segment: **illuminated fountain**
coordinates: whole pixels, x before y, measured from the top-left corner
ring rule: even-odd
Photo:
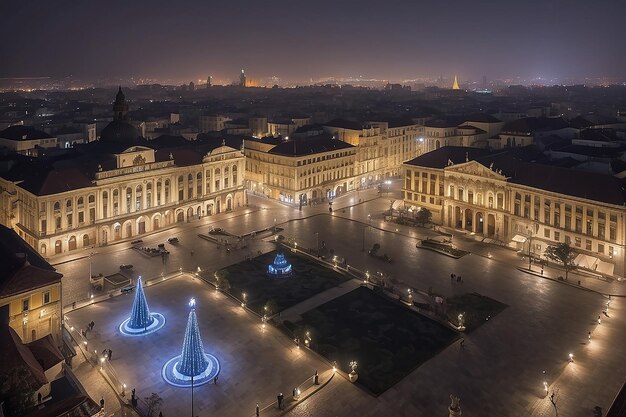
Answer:
[[[158,313],[150,312],[143,289],[141,277],[140,275],[137,282],[135,295],[130,317],[123,321],[119,327],[120,332],[129,336],[140,336],[150,334],[162,328],[165,324],[165,320],[164,316]]]
[[[284,277],[288,277],[292,275],[292,265],[287,262],[283,253],[278,252],[272,265],[268,265],[268,270],[267,272],[270,277],[274,277],[279,278]]]
[[[212,355],[205,352],[203,346],[199,330],[197,317],[195,310],[195,299],[193,298],[189,302],[190,310],[183,343],[182,353],[166,362],[162,369],[162,375],[166,382],[177,387],[191,387],[205,384],[210,381],[220,373],[220,365],[218,360]]]

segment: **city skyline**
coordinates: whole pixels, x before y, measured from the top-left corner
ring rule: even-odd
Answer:
[[[626,58],[620,53],[618,17],[626,13],[626,4],[604,1],[590,5],[581,1],[567,2],[556,0],[548,2],[533,1],[524,3],[480,1],[471,5],[455,1],[444,5],[429,1],[417,5],[391,2],[384,9],[373,2],[331,4],[321,1],[310,7],[279,1],[270,5],[245,2],[206,4],[192,1],[175,10],[160,2],[124,4],[120,2],[77,5],[64,1],[52,4],[8,2],[0,6],[1,22],[9,42],[2,44],[3,55],[11,57],[0,71],[0,77],[74,77],[85,80],[135,77],[173,83],[202,79],[212,75],[216,83],[226,84],[235,80],[242,67],[255,79],[277,77],[286,84],[332,78],[360,78],[397,81],[458,76],[460,80],[502,79],[516,81],[545,80],[547,85],[561,81],[605,78],[620,80],[626,79]]]

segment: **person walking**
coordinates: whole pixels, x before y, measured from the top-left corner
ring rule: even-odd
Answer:
[[[260,411],[259,405],[260,404],[256,403],[256,417],[259,417]]]
[[[110,349],[108,349],[108,360],[110,361],[112,357],[112,350]]]

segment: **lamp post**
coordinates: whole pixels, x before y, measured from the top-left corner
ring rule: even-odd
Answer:
[[[316,249],[318,256],[319,254],[319,249],[320,251],[319,244],[319,232],[317,232],[315,233],[316,239]]]
[[[385,183],[387,186],[387,197],[389,196],[390,190],[391,181],[390,180],[386,180]]]

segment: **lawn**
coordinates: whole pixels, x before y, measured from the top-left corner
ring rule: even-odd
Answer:
[[[464,312],[465,318],[465,325],[467,333],[471,332],[502,311],[508,306],[505,304],[477,293],[468,293],[451,297],[446,299],[448,317],[451,322],[457,324],[459,314]]]
[[[296,334],[309,330],[312,340],[311,347],[330,360],[337,362],[339,368],[349,372],[349,363],[353,360],[357,361],[359,378],[357,382],[374,395],[379,395],[397,383],[419,366],[458,338],[456,332],[364,287],[355,290],[303,314],[303,320],[297,324]],[[293,325],[285,323],[293,329]]]
[[[292,264],[293,273],[291,277],[283,278],[271,278],[266,274],[267,266],[274,261],[277,251],[273,251],[259,256],[248,261],[243,261],[218,271],[217,275],[222,279],[226,279],[230,285],[229,293],[238,299],[243,300],[242,293],[246,294],[248,307],[259,314],[264,314],[264,307],[270,299],[274,309],[269,314],[274,314],[303,301],[319,293],[336,286],[350,278],[328,267],[322,265],[304,256],[288,250],[283,252],[287,261]],[[213,280],[213,276],[208,278]]]

